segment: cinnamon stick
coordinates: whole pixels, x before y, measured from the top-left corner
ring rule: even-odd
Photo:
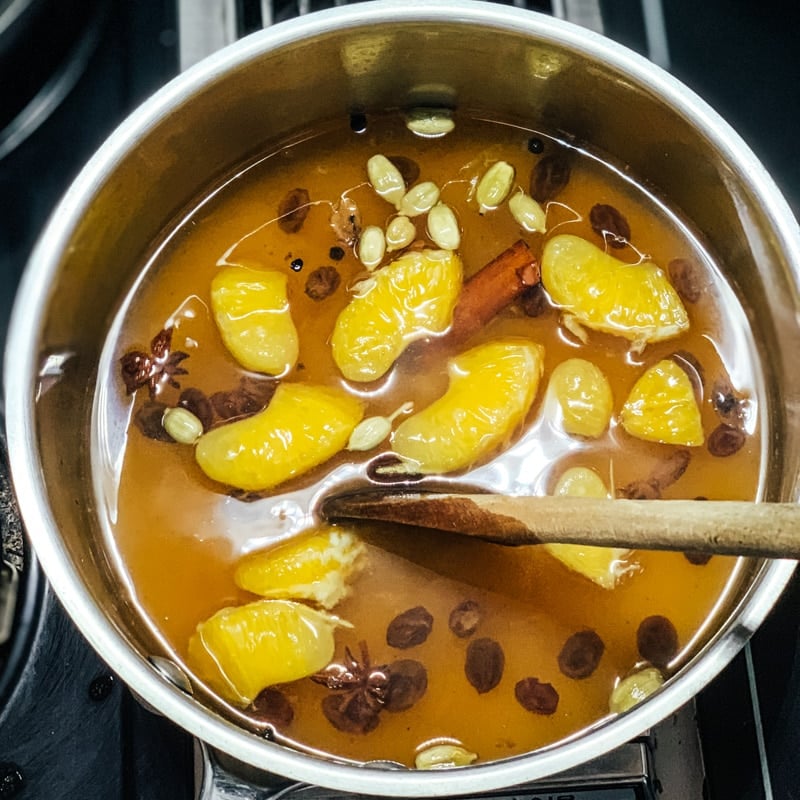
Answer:
[[[510,304],[527,288],[539,284],[541,277],[540,263],[524,240],[520,240],[506,249],[465,282],[455,308],[451,328],[438,342],[448,346],[460,345],[482,328],[501,311]]]

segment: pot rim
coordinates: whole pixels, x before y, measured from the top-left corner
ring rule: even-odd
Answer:
[[[718,637],[705,653],[648,701],[588,733],[529,754],[455,770],[425,772],[375,769],[325,760],[260,739],[219,716],[168,683],[130,647],[82,583],[60,539],[57,523],[51,512],[37,454],[35,427],[35,381],[40,367],[37,346],[53,276],[74,229],[90,205],[94,192],[123,156],[178,103],[186,102],[220,76],[268,51],[283,48],[323,31],[368,28],[380,23],[413,22],[482,26],[519,34],[530,33],[614,67],[662,99],[685,118],[729,160],[738,165],[753,194],[763,199],[764,212],[800,283],[800,230],[788,205],[762,164],[741,138],[710,106],[668,73],[637,54],[603,36],[537,12],[474,0],[374,0],[317,12],[254,33],[208,57],[169,82],[123,121],[81,171],[48,222],[25,269],[12,315],[5,364],[6,425],[12,476],[23,519],[39,560],[55,592],[82,633],[113,670],[142,700],[199,739],[251,766],[296,780],[344,791],[410,797],[471,794],[534,780],[572,767],[626,742],[685,704],[729,662],[763,620],[794,571],[795,561],[766,562],[725,635]]]

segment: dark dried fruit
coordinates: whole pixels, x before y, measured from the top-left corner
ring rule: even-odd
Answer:
[[[735,428],[744,428],[746,415],[745,410],[747,401],[736,393],[727,378],[720,378],[715,381],[711,394],[712,405],[723,423]]]
[[[209,399],[215,413],[223,420],[230,420],[250,416],[264,409],[269,403],[279,383],[274,380],[257,380],[243,378],[238,388],[233,390],[216,392]]]
[[[320,267],[310,273],[306,281],[305,292],[313,301],[321,301],[333,294],[339,286],[341,281],[340,275],[337,269],[329,265]]]
[[[684,556],[692,565],[699,566],[703,566],[709,562],[712,556],[710,553],[698,551],[684,551]]]
[[[186,409],[195,415],[200,421],[205,431],[209,430],[214,420],[214,410],[209,398],[202,390],[195,388],[187,388],[180,395],[177,405]]]
[[[637,647],[641,657],[660,669],[665,668],[678,652],[679,646],[677,631],[669,619],[660,615],[654,615],[648,617],[641,622],[637,631]]]
[[[310,210],[310,197],[308,191],[303,188],[296,188],[289,191],[281,201],[278,207],[278,226],[287,233],[296,233],[301,229]]]
[[[648,479],[642,479],[630,483],[620,489],[618,493],[620,497],[635,500],[647,500],[660,499],[662,495],[658,482]]]
[[[619,490],[619,495],[624,498],[641,500],[658,499],[662,496],[662,490],[676,482],[685,472],[691,459],[691,453],[688,449],[682,448],[674,451],[656,466],[648,478],[631,482]]]
[[[325,697],[322,702],[322,710],[324,715],[335,728],[346,733],[357,734],[366,734],[374,730],[380,722],[380,707],[374,707],[365,695],[358,693],[349,693],[345,694],[332,694]]]
[[[717,457],[727,457],[732,455],[739,451],[743,446],[747,437],[745,432],[739,428],[733,427],[726,424],[720,424],[709,436],[707,444],[707,448],[710,454]]]
[[[624,248],[631,238],[631,232],[629,224],[625,216],[613,206],[608,204],[596,204],[590,210],[589,219],[593,231],[605,240],[612,248]]]
[[[540,682],[537,678],[529,677],[519,681],[515,686],[515,698],[525,710],[542,715],[552,715],[557,709],[559,698],[558,693],[551,684]]]
[[[411,659],[401,659],[388,666],[388,684],[385,695],[384,704],[384,709],[391,712],[399,712],[409,709],[423,697],[427,689],[428,682],[427,671],[424,665],[418,661]]]
[[[164,442],[174,442],[174,440],[165,430],[162,423],[163,416],[167,407],[164,403],[147,400],[136,413],[134,417],[134,422],[141,432],[148,438]]]
[[[267,722],[279,729],[283,729],[289,726],[294,718],[294,710],[289,700],[282,692],[277,689],[270,687],[261,691],[253,701],[248,709],[250,715],[262,721]]]
[[[348,195],[342,195],[337,203],[332,206],[330,217],[330,224],[339,242],[347,246],[353,246],[360,236],[361,230],[361,215],[357,204]]]
[[[423,605],[408,609],[395,617],[388,626],[386,634],[386,641],[389,646],[399,649],[406,649],[416,646],[425,642],[431,632],[433,625],[433,617]]]
[[[594,630],[588,629],[574,634],[567,639],[558,657],[558,662],[561,672],[568,677],[576,679],[582,679],[590,676],[597,668],[604,652],[605,646],[599,635]]]
[[[547,296],[541,283],[531,286],[525,287],[520,294],[517,303],[524,313],[529,317],[537,317],[545,312],[549,304]]]
[[[420,174],[420,166],[413,160],[404,156],[388,156],[388,160],[397,168],[401,175],[407,188],[415,184]]]
[[[487,693],[498,685],[503,675],[505,663],[505,659],[503,650],[499,643],[493,639],[486,637],[471,641],[466,651],[465,672],[468,681],[476,689],[479,694]]]
[[[658,485],[661,489],[666,488],[673,484],[683,476],[691,460],[691,451],[685,448],[681,448],[673,451],[657,465],[650,476],[650,480]]]
[[[539,159],[532,172],[530,183],[530,195],[540,203],[545,203],[555,198],[568,184],[571,176],[571,167],[565,156],[561,154],[553,154]]]
[[[698,268],[694,263],[682,258],[675,258],[668,263],[667,270],[671,282],[681,298],[686,302],[693,304],[699,300],[702,294],[702,284]]]
[[[483,614],[481,607],[476,601],[468,599],[457,605],[450,613],[448,623],[450,629],[458,638],[466,638],[474,634],[482,620]]]

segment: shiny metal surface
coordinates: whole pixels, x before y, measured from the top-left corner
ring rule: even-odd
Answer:
[[[52,218],[28,265],[13,317],[5,371],[7,423],[12,472],[22,514],[43,567],[68,612],[105,661],[147,703],[213,747],[247,765],[295,780],[356,793],[415,796],[470,794],[558,773],[624,743],[683,705],[724,667],[766,616],[794,569],[794,562],[747,562],[737,591],[720,614],[720,630],[665,688],[626,715],[603,723],[581,737],[523,757],[451,771],[424,773],[363,768],[293,751],[245,731],[163,677],[147,660],[160,647],[133,608],[102,548],[94,509],[88,447],[94,375],[103,339],[118,303],[134,283],[145,253],[169,220],[220,176],[269,143],[350,111],[436,103],[555,131],[609,153],[693,219],[736,290],[746,301],[769,374],[766,415],[769,420],[767,499],[797,500],[800,469],[800,376],[795,364],[800,342],[800,231],[770,177],[738,136],[707,105],[663,71],[607,39],[567,23],[520,9],[481,3],[381,0],[312,14],[254,34],[195,65],[153,97],[122,124],[81,173]],[[56,379],[46,369],[53,353],[71,353]]]

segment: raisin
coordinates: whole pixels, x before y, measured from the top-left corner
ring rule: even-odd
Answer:
[[[661,490],[675,483],[685,472],[691,460],[691,452],[685,448],[680,448],[669,454],[654,470],[650,477],[650,481],[658,485]]]
[[[387,156],[388,160],[397,168],[401,175],[407,188],[413,185],[419,177],[420,173],[420,166],[413,160],[404,156]]]
[[[192,413],[200,420],[204,431],[209,430],[213,423],[214,419],[214,409],[208,397],[202,390],[195,388],[188,388],[182,391],[178,401],[178,406],[185,408]]]
[[[296,188],[289,191],[280,202],[278,209],[278,226],[287,233],[296,233],[301,229],[310,210],[309,202],[310,198],[308,191],[302,188]]]
[[[134,417],[134,422],[145,437],[164,442],[174,442],[174,440],[166,431],[163,426],[162,421],[167,406],[163,403],[155,401],[147,401],[143,405],[137,412]]]
[[[732,455],[739,451],[744,445],[746,438],[745,432],[738,428],[723,423],[718,426],[710,435],[706,446],[710,454],[716,457],[727,457]]]
[[[693,304],[699,300],[702,294],[702,286],[696,265],[688,260],[681,258],[675,258],[668,263],[667,270],[671,282],[681,298],[686,302]]]
[[[465,674],[470,684],[481,694],[487,693],[498,685],[503,675],[505,663],[505,659],[503,650],[499,643],[493,639],[486,637],[471,641],[466,651]]]
[[[612,248],[623,248],[630,241],[631,233],[629,224],[625,216],[613,206],[608,204],[596,204],[590,209],[589,219],[593,231],[606,241]]]
[[[398,649],[406,649],[416,646],[425,642],[431,632],[433,624],[433,617],[424,606],[418,606],[407,610],[394,618],[390,623],[387,629],[386,638],[387,644]]]
[[[332,694],[325,697],[322,702],[322,710],[324,715],[335,728],[346,733],[367,734],[376,728],[380,722],[379,709],[374,706],[363,693],[358,692],[343,694]]]
[[[588,629],[574,634],[567,639],[558,657],[558,662],[561,672],[568,677],[576,679],[582,679],[590,676],[596,669],[604,652],[605,646],[599,635],[594,630]]]
[[[520,294],[517,303],[527,317],[536,317],[540,316],[545,312],[549,305],[547,296],[541,283],[525,287]]]
[[[619,495],[624,498],[635,500],[645,500],[660,499],[662,495],[659,484],[655,481],[648,479],[644,479],[631,482],[619,490]]]
[[[450,630],[459,638],[466,638],[474,634],[480,624],[482,617],[482,610],[479,604],[473,600],[465,600],[454,608],[450,613],[448,622]]]
[[[384,701],[384,709],[391,712],[397,712],[407,710],[419,701],[426,692],[428,683],[427,671],[424,665],[418,661],[411,659],[402,659],[392,663],[387,669],[389,678]]]
[[[319,268],[310,273],[306,281],[305,290],[306,295],[315,301],[320,301],[328,297],[338,289],[341,279],[338,271],[334,266],[327,265]]]
[[[289,700],[281,691],[270,687],[261,691],[255,698],[248,709],[251,715],[258,719],[272,724],[278,728],[287,728],[294,719],[294,710]]]
[[[643,620],[637,629],[637,648],[642,658],[648,661],[656,667],[663,669],[677,654],[679,645],[677,631],[669,619],[660,615],[653,615]]]
[[[684,552],[684,556],[689,563],[696,566],[702,566],[708,563],[713,555],[709,553],[693,550]]]
[[[216,392],[209,399],[215,413],[223,420],[229,420],[253,415],[266,407],[271,399],[278,385],[276,380],[258,381],[242,379],[238,388],[233,390]]]
[[[554,154],[540,158],[532,172],[530,183],[530,194],[538,203],[545,203],[555,198],[568,184],[571,176],[571,168],[566,158],[560,154]]]
[[[517,700],[524,709],[531,712],[544,715],[551,715],[556,711],[559,700],[559,694],[551,684],[540,682],[537,678],[530,677],[520,680],[515,686],[515,696]]]

